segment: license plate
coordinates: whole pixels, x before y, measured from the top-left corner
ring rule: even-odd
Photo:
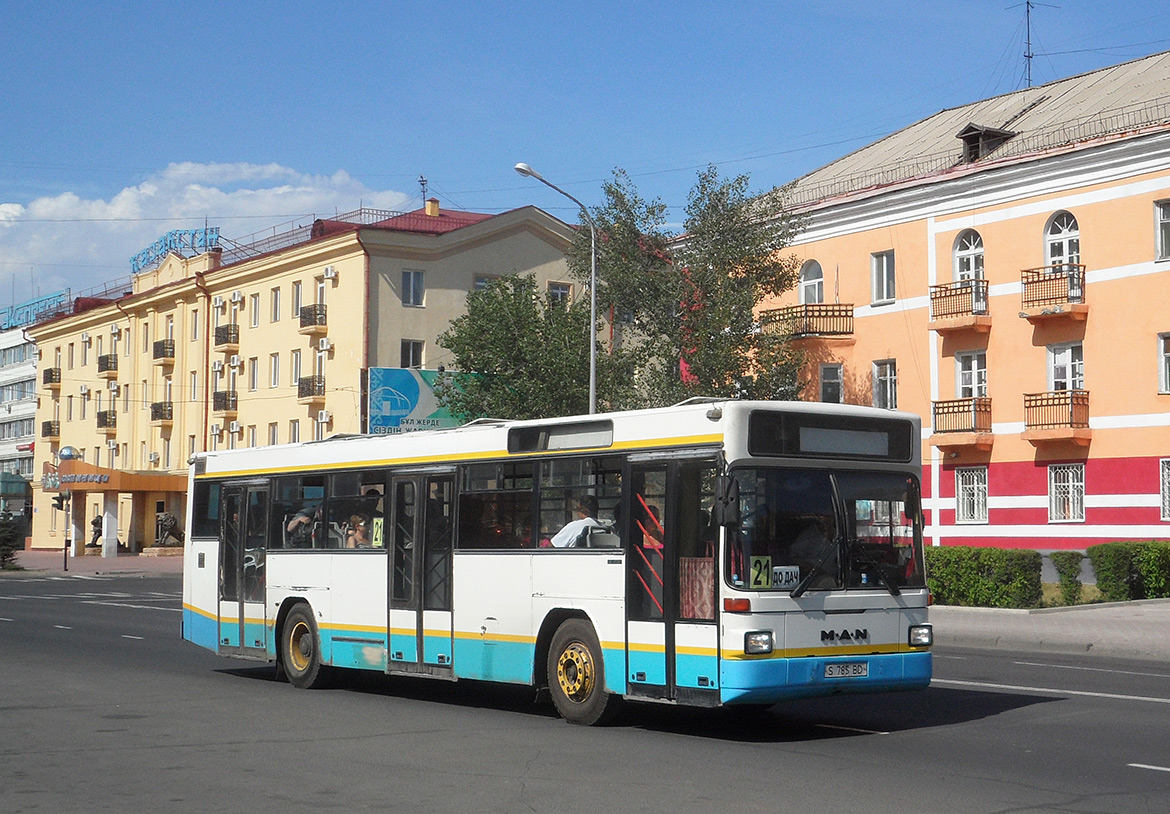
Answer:
[[[844,663],[834,663],[826,664],[824,670],[824,678],[844,678],[867,677],[868,673],[868,662],[846,662]]]

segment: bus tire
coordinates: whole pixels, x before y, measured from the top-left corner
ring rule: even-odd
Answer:
[[[327,685],[331,669],[322,663],[320,653],[320,643],[317,626],[310,607],[305,603],[298,603],[289,611],[282,628],[280,643],[281,664],[285,675],[293,686],[303,689],[320,688]]]
[[[604,669],[600,644],[591,624],[584,619],[572,618],[562,623],[552,637],[547,664],[547,673],[550,695],[559,714],[571,724],[590,725],[603,723],[611,717],[617,706],[617,699],[605,690]]]

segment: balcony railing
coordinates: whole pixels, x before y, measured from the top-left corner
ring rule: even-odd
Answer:
[[[1036,394],[1025,394],[1024,399],[1026,430],[1073,429],[1089,428],[1089,390],[1066,390]]]
[[[930,288],[930,312],[932,320],[952,319],[962,317],[988,314],[988,281],[983,279],[973,279],[932,286]]]
[[[42,422],[41,435],[42,438],[58,438],[60,435],[60,422],[57,420],[48,420]]]
[[[787,334],[794,337],[811,336],[848,336],[853,334],[853,304],[817,303],[792,306],[761,312],[761,330],[765,333],[774,333]]]
[[[100,411],[96,413],[96,423],[98,429],[107,429],[109,430],[116,429],[117,423],[117,414],[115,410]]]
[[[55,367],[51,368],[45,368],[42,372],[42,383],[46,385],[60,385],[62,372],[60,367]]]
[[[972,397],[953,400],[933,402],[932,413],[932,424],[934,433],[991,433],[992,404],[990,397]]]
[[[107,354],[97,357],[97,370],[99,374],[104,373],[116,373],[118,369],[118,357],[114,354]]]
[[[175,341],[172,339],[164,339],[153,342],[153,360],[173,361],[175,357]]]
[[[327,317],[326,306],[323,304],[314,304],[304,306],[300,309],[299,316],[299,328],[304,329],[321,328],[327,326]]]
[[[215,327],[214,343],[217,348],[227,345],[239,345],[239,324],[232,323]]]
[[[152,422],[168,422],[173,420],[173,402],[168,401],[162,402],[155,402],[151,404],[150,409]]]
[[[238,392],[234,391],[217,391],[213,392],[213,410],[219,412],[236,412],[238,409]]]
[[[1059,264],[1021,271],[1023,291],[1022,305],[1025,310],[1085,302],[1085,266],[1081,264]]]
[[[298,399],[310,399],[323,398],[325,395],[325,376],[307,376],[298,379]]]

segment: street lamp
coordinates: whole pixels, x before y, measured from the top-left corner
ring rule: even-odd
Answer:
[[[514,168],[520,175],[530,177],[546,185],[578,205],[589,224],[591,236],[590,311],[589,395],[588,400],[588,414],[596,414],[596,378],[597,374],[596,325],[597,297],[597,262],[596,229],[595,223],[587,207],[576,198],[545,179],[526,163],[517,163]]]

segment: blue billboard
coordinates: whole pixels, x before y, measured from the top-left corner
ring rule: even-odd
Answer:
[[[418,430],[456,427],[461,423],[440,405],[434,391],[434,383],[441,374],[437,371],[399,368],[369,368],[368,430],[369,434],[393,434]]]

